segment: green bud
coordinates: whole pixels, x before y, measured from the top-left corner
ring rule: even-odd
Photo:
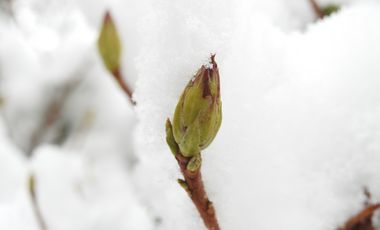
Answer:
[[[166,138],[167,144],[168,144],[171,151],[174,155],[174,156],[179,152],[179,148],[178,145],[175,140],[173,134],[172,125],[169,118],[168,120],[167,118],[166,127]]]
[[[198,71],[192,80],[186,86],[176,107],[173,120],[173,132],[174,138],[183,156],[190,157],[197,155],[211,143],[215,137],[221,125],[222,115],[221,108],[222,106],[220,94],[220,84],[218,68],[213,55],[211,58],[210,66],[203,65]]]
[[[194,172],[200,169],[202,161],[200,154],[196,154],[198,155],[193,156],[188,163],[186,167],[188,171]]]
[[[191,193],[188,185],[185,180],[179,179],[177,179],[178,184],[187,192],[190,197],[191,195]]]
[[[120,39],[115,25],[111,16],[110,12],[107,11],[105,15],[100,33],[98,40],[98,48],[102,59],[107,69],[112,73],[118,70],[120,65],[121,45]]]
[[[331,5],[328,5],[324,7],[321,8],[321,10],[324,16],[328,16],[335,12],[337,12],[340,8],[339,6],[334,4],[329,4]]]

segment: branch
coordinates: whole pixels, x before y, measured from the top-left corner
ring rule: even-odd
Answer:
[[[75,78],[64,85],[58,92],[58,94],[55,99],[52,100],[48,106],[45,112],[39,127],[32,135],[30,144],[27,150],[26,149],[27,156],[31,156],[34,150],[41,142],[48,131],[56,122],[59,118],[61,114],[63,108],[68,98],[73,91],[78,85],[83,78]]]
[[[323,12],[318,3],[314,0],[310,0],[310,3],[313,9],[313,10],[318,17],[320,19],[321,19],[325,16]]]
[[[13,7],[13,0],[4,0],[2,4],[1,3],[0,1],[0,8],[2,8],[1,4],[2,5],[3,5],[4,10],[6,14],[12,18],[10,19],[15,19],[15,17]]]
[[[194,77],[189,82],[185,88],[180,98],[175,110],[172,125],[169,117],[166,122],[166,141],[171,151],[175,157],[185,180],[178,180],[179,184],[185,189],[196,207],[204,223],[209,230],[220,230],[213,204],[209,199],[206,193],[202,180],[201,171],[201,151],[208,147],[215,137],[220,127],[222,120],[222,112],[220,92],[220,80],[218,67],[215,61],[215,55],[211,55],[209,67],[203,64]]]
[[[136,102],[133,100],[132,95],[133,93],[131,89],[127,83],[125,81],[120,70],[120,68],[118,68],[112,72],[112,74],[119,85],[128,97],[132,105],[136,105]]]
[[[345,223],[343,227],[342,227],[337,230],[375,230],[374,226],[373,225],[372,218],[375,211],[380,208],[380,204],[379,203],[375,204],[371,204],[371,194],[366,186],[365,188],[364,186],[364,191],[363,191],[366,198],[365,203],[364,201],[365,208],[360,212],[352,217]]]
[[[112,74],[119,85],[126,94],[133,106],[137,103],[132,99],[132,93],[133,93],[131,89],[125,81],[122,75],[121,70],[121,63],[122,43],[117,28],[110,11],[107,10],[105,13],[102,24],[98,39],[98,50],[104,64],[107,70]]]
[[[216,217],[216,213],[213,204],[209,199],[206,193],[202,179],[200,170],[200,166],[197,170],[193,171],[188,170],[187,167],[191,158],[184,157],[180,152],[175,156],[178,163],[182,173],[184,177],[184,180],[179,180],[180,185],[184,188],[190,197],[192,201],[196,207],[204,223],[209,230],[220,230],[220,228]]]
[[[38,203],[36,191],[35,186],[36,188],[36,181],[34,175],[31,175],[30,174],[28,183],[29,191],[31,197],[33,209],[37,219],[37,221],[39,225],[41,230],[46,230],[48,229],[45,221],[44,220],[40,207]]]
[[[372,224],[372,217],[375,211],[380,208],[380,204],[374,204],[368,206],[360,212],[354,216],[349,219],[343,227],[338,230],[369,230],[374,229],[374,228]]]
[[[322,19],[327,16],[331,15],[332,13],[337,12],[340,8],[340,6],[335,4],[329,4],[325,6],[321,7],[315,0],[310,0],[310,3],[313,9],[313,10],[318,17],[318,19]]]

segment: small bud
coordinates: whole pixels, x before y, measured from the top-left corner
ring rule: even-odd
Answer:
[[[166,138],[167,144],[168,144],[171,151],[174,155],[174,156],[179,152],[179,148],[178,145],[175,140],[173,134],[172,125],[169,118],[168,117],[166,124]]]
[[[187,192],[190,197],[191,195],[191,191],[190,193],[189,187],[185,180],[179,179],[177,179],[178,184]]]
[[[176,107],[173,120],[173,132],[174,138],[183,156],[190,157],[197,155],[211,143],[215,137],[221,125],[222,115],[221,109],[222,105],[220,95],[219,71],[213,55],[211,58],[210,66],[203,65],[198,71],[193,79],[187,85]]]
[[[324,18],[326,16],[332,15],[330,14],[337,12],[340,8],[339,6],[334,4],[329,4],[331,5],[328,5],[324,7],[321,8],[321,10],[323,14]]]
[[[194,172],[200,169],[202,161],[200,154],[196,154],[198,155],[193,156],[188,163],[186,167],[188,171]]]
[[[107,69],[112,73],[118,70],[120,65],[121,45],[120,39],[115,25],[111,16],[110,12],[107,11],[104,18],[100,34],[98,40],[98,48],[102,59]]]

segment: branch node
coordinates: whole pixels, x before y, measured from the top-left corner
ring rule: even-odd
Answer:
[[[190,197],[191,197],[191,190],[190,192],[189,187],[185,180],[181,179],[178,179],[177,181],[180,186],[187,192]]]
[[[200,170],[200,167],[194,171],[189,171],[188,166],[192,158],[186,157],[179,152],[176,156],[176,159],[183,175],[185,180],[179,179],[178,178],[178,182],[185,190],[189,195],[191,199],[198,211],[204,223],[209,230],[220,230],[220,228],[217,220],[216,215],[215,209],[213,203],[209,199],[205,190]],[[199,156],[200,159],[200,153]]]

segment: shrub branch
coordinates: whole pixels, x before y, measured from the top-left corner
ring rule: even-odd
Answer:
[[[48,230],[47,226],[42,214],[38,201],[35,186],[36,188],[36,181],[34,175],[30,175],[29,178],[28,183],[29,191],[31,198],[33,210],[35,214],[40,230]]]
[[[132,94],[133,96],[133,93],[131,89],[127,83],[125,81],[120,70],[120,68],[118,68],[113,71],[112,70],[112,74],[119,85],[124,92],[128,97],[132,105],[136,105],[136,103],[133,99]]]
[[[196,207],[204,223],[209,230],[220,230],[220,228],[216,217],[216,213],[213,204],[209,199],[205,190],[201,175],[200,166],[197,170],[193,171],[188,170],[187,166],[191,158],[184,157],[180,152],[175,156],[178,163],[182,173],[184,177],[184,180],[179,180],[180,185],[185,189],[192,201]]]

